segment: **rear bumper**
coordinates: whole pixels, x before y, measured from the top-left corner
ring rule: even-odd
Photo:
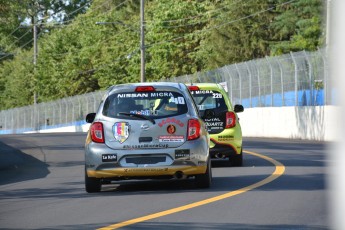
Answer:
[[[216,156],[229,157],[232,155],[235,155],[236,153],[236,151],[232,148],[227,145],[225,146],[217,145],[210,149],[210,154],[211,158],[220,158]]]
[[[178,148],[136,149],[127,150],[117,149],[111,149],[104,144],[94,143],[92,142],[85,145],[85,163],[87,175],[90,177],[99,178],[117,178],[146,177],[169,176],[175,176],[176,174],[188,176],[203,174],[206,172],[207,166],[207,162],[209,158],[209,153],[208,136],[203,136],[196,140],[186,142]],[[104,160],[103,157],[108,155],[113,158],[109,161]]]
[[[241,153],[241,146],[237,146],[235,147],[234,145],[227,143],[218,142],[212,138],[211,137],[211,142],[215,143],[214,144],[214,146],[209,150],[211,159],[212,158],[219,158],[219,156],[224,157],[229,157]]]
[[[102,170],[95,170],[87,169],[87,173],[89,177],[102,178],[127,177],[144,177],[167,176],[173,176],[177,173],[181,173],[184,175],[189,176],[201,174],[205,173],[207,168],[207,164],[202,166],[172,166],[158,167],[126,168],[117,168]]]

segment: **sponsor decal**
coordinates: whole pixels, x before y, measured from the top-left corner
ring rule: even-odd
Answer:
[[[123,149],[144,149],[161,148],[168,148],[168,144],[139,144],[135,145],[125,145],[124,144]]]
[[[184,158],[190,159],[190,150],[188,149],[181,149],[179,150],[175,150],[175,159]]]
[[[191,91],[192,94],[211,94],[214,92],[211,90],[197,90],[195,91]]]
[[[173,97],[173,94],[170,92],[152,92],[151,95],[151,97]]]
[[[158,115],[158,112],[155,110],[131,110],[130,113],[133,114],[143,115],[147,116],[154,115],[154,116]]]
[[[121,93],[116,96],[119,98],[150,98],[148,97],[154,98],[171,97],[175,96],[170,92],[152,92],[150,93]]]
[[[207,128],[209,129],[207,130],[222,129],[224,125],[224,121],[223,123],[219,118],[213,118],[209,119],[205,119],[205,123]]]
[[[172,123],[176,124],[181,127],[184,127],[184,125],[180,120],[173,118],[166,118],[168,119],[163,119],[162,121],[158,123],[159,127],[162,127],[163,125]]]
[[[168,168],[128,168],[124,169],[124,172],[161,172],[168,171]]]
[[[159,136],[159,142],[184,142],[184,137],[183,135],[177,136],[173,135],[175,136],[165,135],[167,136]]]
[[[102,154],[102,162],[116,162],[117,160],[117,155],[115,154]]]
[[[234,138],[234,136],[228,135],[222,135],[218,136],[218,141],[227,141],[235,139]]]
[[[199,95],[208,94],[212,95],[212,98],[223,98],[222,94],[216,91],[208,90],[198,90],[196,91],[191,91],[192,95]]]
[[[174,134],[176,131],[176,127],[173,125],[171,124],[167,126],[167,132],[170,134]]]
[[[115,140],[122,144],[122,143],[126,141],[129,136],[130,131],[130,127],[128,123],[129,122],[116,122],[113,127],[112,129]]]
[[[149,94],[147,93],[121,93],[123,94],[118,94],[117,97],[120,98],[148,98],[149,96]]]

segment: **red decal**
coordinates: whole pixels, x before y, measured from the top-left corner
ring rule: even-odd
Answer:
[[[169,118],[162,120],[159,124],[158,122],[159,127],[161,127],[166,124],[173,123],[174,123],[180,126],[180,127],[184,127],[184,125],[181,121],[174,118]]]

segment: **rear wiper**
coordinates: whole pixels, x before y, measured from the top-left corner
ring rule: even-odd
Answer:
[[[124,112],[119,112],[120,115],[123,115],[133,117],[139,118],[145,120],[149,120],[149,121],[153,123],[151,124],[155,124],[155,123],[154,119],[150,118],[140,114],[135,114]]]

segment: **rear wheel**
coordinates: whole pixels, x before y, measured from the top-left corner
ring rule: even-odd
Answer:
[[[101,180],[97,178],[88,177],[86,170],[85,171],[85,186],[86,192],[91,193],[100,192],[101,190]]]
[[[231,165],[236,166],[242,166],[243,164],[243,159],[242,148],[240,154],[235,154],[230,156],[229,160],[230,160]]]
[[[205,174],[197,175],[195,177],[196,186],[199,188],[209,188],[211,186],[212,178],[211,162],[209,158],[207,165],[207,168]]]

